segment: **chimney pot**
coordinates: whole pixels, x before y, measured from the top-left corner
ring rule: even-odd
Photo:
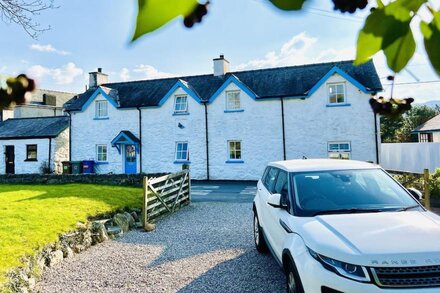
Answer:
[[[102,68],[98,68],[98,72],[101,73],[102,73]]]

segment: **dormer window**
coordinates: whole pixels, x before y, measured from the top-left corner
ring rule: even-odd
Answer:
[[[345,85],[344,83],[336,83],[332,84],[328,84],[328,104],[334,105],[337,104],[346,104],[346,100]]]
[[[188,111],[188,102],[187,95],[177,95],[176,97],[175,95],[174,112],[177,113],[187,113]]]
[[[108,116],[108,102],[103,100],[99,100],[101,101],[96,101],[95,108],[95,114],[96,118],[107,118]]]
[[[240,96],[240,91],[227,91],[226,94],[226,111],[234,111],[239,110],[241,109]]]

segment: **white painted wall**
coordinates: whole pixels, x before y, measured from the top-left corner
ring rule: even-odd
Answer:
[[[0,149],[2,150],[2,154],[0,157],[0,174],[5,174],[5,145],[15,145],[15,174],[21,174],[40,173],[40,168],[44,162],[47,162],[49,157],[49,139],[24,139],[22,140],[0,140]],[[37,161],[26,161],[26,146],[32,144],[37,144]]]
[[[339,75],[335,74],[328,79],[312,96],[304,100],[298,99],[289,99],[285,100],[285,117],[286,137],[287,159],[298,159],[304,156],[311,158],[328,158],[328,142],[337,141],[347,141],[351,142],[351,159],[366,161],[376,161],[374,119],[374,115],[369,104],[370,95],[363,93],[354,86]],[[328,101],[328,95],[327,84],[336,82],[344,82],[346,87],[346,102],[351,106],[335,107],[327,107]]]
[[[97,160],[96,153],[96,144],[107,144],[108,154],[108,161],[104,164],[97,164],[96,169],[97,173],[105,174],[106,173],[125,173],[124,158],[124,152],[119,153],[116,147],[111,147],[111,141],[123,130],[131,131],[135,136],[139,137],[138,109],[121,110],[116,108],[109,103],[108,106],[108,115],[109,119],[105,120],[95,120],[95,102],[101,100],[106,100],[100,93],[89,105],[82,113],[72,113],[71,138],[72,142],[71,146],[72,150],[72,161]],[[139,172],[139,155],[138,153],[137,162]]]
[[[181,115],[173,116],[175,95],[187,94],[180,86],[167,100],[160,108],[150,108],[142,109],[142,143],[143,171],[147,173],[168,172],[174,172],[182,170],[182,164],[175,164],[175,152],[176,142],[181,141],[188,141],[191,174],[193,179],[206,179],[206,160],[205,137],[205,121],[204,106],[200,104],[188,94],[188,111],[189,115]],[[180,122],[185,127],[181,129],[177,126]]]
[[[380,165],[385,169],[418,173],[423,173],[423,169],[429,169],[431,173],[435,173],[435,169],[440,168],[440,143],[383,143],[381,146],[381,152]]]
[[[240,90],[238,86],[231,82],[225,89],[208,107],[209,123],[208,121],[209,137],[210,169],[210,179],[247,180],[255,180],[260,178],[268,162],[283,159],[282,140],[281,107],[279,100],[265,101],[256,102],[249,96],[244,91],[240,91],[241,108],[245,111],[241,112],[231,112],[225,113],[226,97],[226,91],[235,90]],[[228,140],[240,140],[242,147],[242,158],[245,163],[225,163],[229,159],[228,148]]]

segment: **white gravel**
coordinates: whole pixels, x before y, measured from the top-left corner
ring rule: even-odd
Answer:
[[[61,264],[46,271],[41,282],[37,286],[38,292],[284,292],[285,277],[272,256],[258,254],[254,247],[252,236],[252,216],[251,203],[193,203],[192,205],[159,222],[156,231],[148,233],[137,231],[133,231],[116,240],[105,242],[69,259],[64,260]]]

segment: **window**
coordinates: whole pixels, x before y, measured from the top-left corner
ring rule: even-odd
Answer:
[[[26,145],[26,153],[27,153],[26,157],[26,161],[37,161],[37,145],[33,144],[34,145]]]
[[[351,146],[350,142],[330,142],[332,143],[328,143],[328,157],[332,159],[350,159]]]
[[[96,149],[97,155],[96,155],[98,163],[99,162],[103,162],[107,161],[107,145],[97,145]]]
[[[188,105],[187,96],[185,95],[181,95],[179,96],[175,96],[175,102],[174,109],[175,113],[183,113],[188,111]]]
[[[342,104],[346,102],[345,95],[345,84],[341,83],[337,84],[332,84],[328,85],[329,103],[330,104]]]
[[[176,145],[176,158],[175,156],[176,161],[187,161],[189,160],[189,156],[188,143],[186,142],[177,142]]]
[[[229,155],[229,160],[240,160],[242,159],[241,152],[241,141],[228,141]]]
[[[241,109],[240,98],[240,91],[229,91],[227,92],[226,93],[226,110],[237,110]]]
[[[274,187],[275,183],[278,173],[278,169],[271,167],[270,168],[266,174],[266,176],[263,183],[267,189],[270,193],[274,193],[275,191]]]
[[[433,142],[433,138],[432,133],[420,133],[420,142]]]
[[[108,102],[106,101],[96,101],[96,111],[95,116],[98,118],[104,118],[108,117]]]

